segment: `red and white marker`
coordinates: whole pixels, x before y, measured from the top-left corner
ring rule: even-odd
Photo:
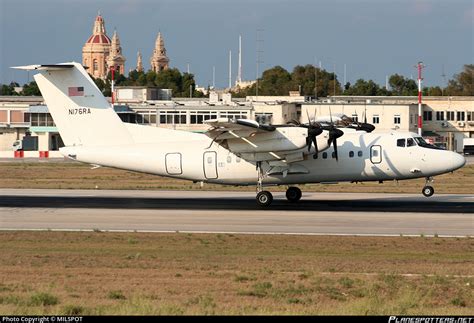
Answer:
[[[111,72],[111,97],[112,107],[114,104],[114,80],[115,66],[113,66],[110,68]]]
[[[418,70],[418,133],[421,137],[422,133],[422,90],[421,86],[422,78],[422,70],[425,66],[422,62],[418,62],[417,66]]]

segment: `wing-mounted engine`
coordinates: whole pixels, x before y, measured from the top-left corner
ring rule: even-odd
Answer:
[[[255,121],[244,119],[239,119],[235,120],[231,119],[222,118],[204,121],[213,127],[206,134],[210,137],[217,143],[234,153],[249,161],[282,161],[289,163],[304,160],[308,154],[317,155],[318,151],[322,151],[328,148],[330,144],[330,132],[320,129],[315,126],[297,126],[293,125],[283,126],[275,126],[261,125]]]

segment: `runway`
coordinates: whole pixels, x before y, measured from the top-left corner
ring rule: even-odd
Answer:
[[[287,202],[283,192],[274,193],[274,203],[268,208],[262,209],[256,205],[254,192],[191,191],[124,191],[92,190],[32,190],[0,189],[0,228],[4,230],[99,230],[103,231],[204,232],[302,234],[369,235],[409,235],[474,236],[474,195],[436,195],[428,199],[419,194],[330,193],[304,193],[303,200],[295,204]]]

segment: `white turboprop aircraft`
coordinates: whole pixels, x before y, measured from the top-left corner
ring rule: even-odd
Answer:
[[[373,126],[363,123],[357,123],[338,129],[336,122],[299,124],[276,126],[261,125],[254,121],[243,119],[216,119],[204,121],[212,127],[205,133],[196,133],[166,129],[122,122],[80,63],[71,62],[53,65],[32,65],[15,68],[39,71],[34,77],[65,144],[60,150],[64,156],[81,162],[189,180],[231,185],[257,185],[257,203],[262,206],[269,206],[273,199],[272,194],[262,188],[273,185],[288,185],[286,196],[290,202],[298,201],[302,194],[299,188],[290,185],[308,183],[378,181],[410,179],[425,177],[428,184],[435,175],[454,171],[465,164],[465,160],[461,155],[429,145],[418,134],[402,132],[372,133]],[[432,196],[434,188],[425,184],[422,193],[426,196]]]

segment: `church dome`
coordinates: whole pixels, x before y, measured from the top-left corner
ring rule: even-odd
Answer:
[[[107,35],[103,34],[98,34],[90,36],[86,43],[91,44],[111,44],[111,40],[110,39]]]
[[[95,20],[94,26],[93,29],[93,33],[88,39],[85,44],[102,44],[109,45],[111,44],[111,40],[106,34],[105,26],[105,22],[103,18],[99,13]]]

